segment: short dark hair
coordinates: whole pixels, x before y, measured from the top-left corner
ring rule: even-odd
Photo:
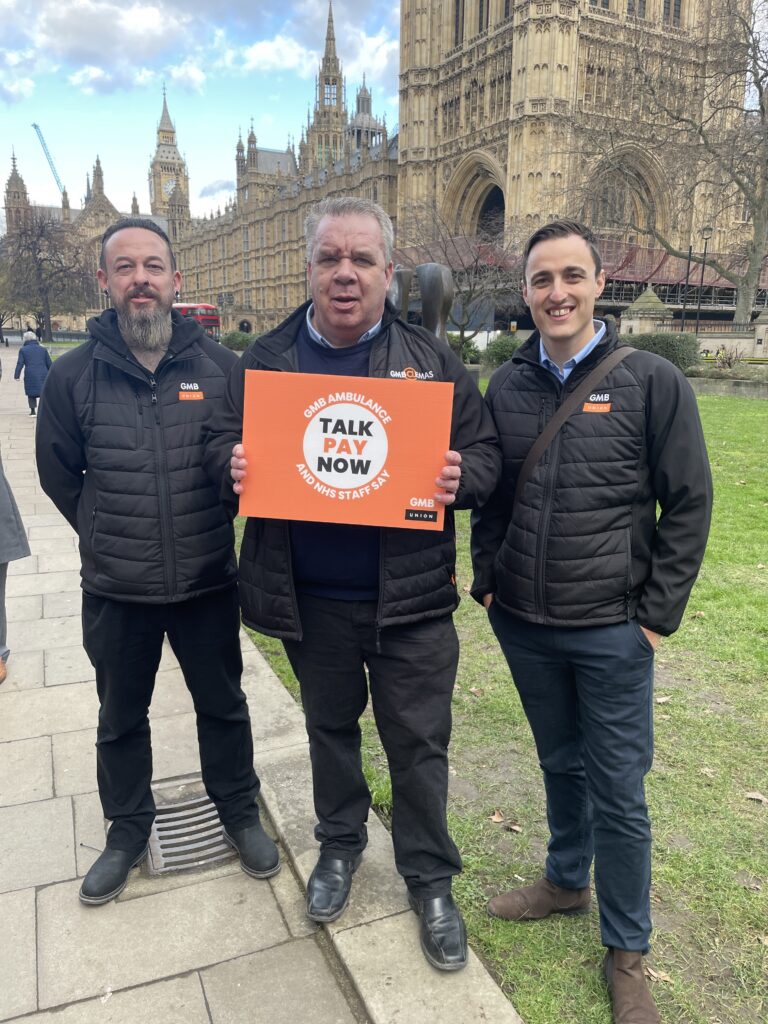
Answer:
[[[538,243],[554,238],[564,238],[572,236],[581,237],[587,243],[595,264],[596,274],[599,274],[602,269],[602,262],[600,254],[597,248],[597,241],[591,229],[578,221],[563,219],[546,224],[539,228],[530,236],[525,245],[523,255],[523,274],[524,274],[531,251]]]
[[[172,269],[175,273],[177,268],[175,256],[169,238],[164,230],[151,219],[144,217],[125,217],[110,225],[104,232],[101,239],[99,265],[102,270],[106,272],[105,245],[112,236],[122,230],[130,228],[138,228],[152,232],[161,237],[168,247]]]

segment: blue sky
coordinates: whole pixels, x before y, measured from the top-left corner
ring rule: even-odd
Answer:
[[[10,170],[12,149],[33,202],[59,203],[59,192],[31,123],[39,123],[72,206],[80,206],[87,174],[99,154],[104,172],[106,193],[119,210],[128,210],[135,190],[142,213],[149,210],[147,175],[162,107],[163,81],[180,149],[189,166],[192,214],[204,214],[224,204],[229,192],[220,186],[232,181],[238,128],[246,135],[252,120],[259,144],[269,148],[284,149],[291,135],[298,142],[310,102],[314,103],[314,82],[324,44],[328,10],[327,0],[232,0],[221,10],[210,0],[67,0],[0,0],[0,180],[3,190]],[[333,0],[337,50],[347,82],[347,101],[351,109],[364,73],[372,91],[374,113],[386,116],[390,129],[397,123],[399,5],[385,0]]]

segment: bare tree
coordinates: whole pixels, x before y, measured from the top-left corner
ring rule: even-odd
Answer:
[[[95,302],[95,269],[92,255],[86,243],[73,231],[43,211],[34,210],[6,241],[8,259],[9,293],[15,307],[31,313],[43,329],[46,340],[51,341],[51,313],[83,313],[87,307]]]
[[[711,224],[717,233],[707,263],[737,291],[735,320],[749,322],[768,246],[768,0],[721,0],[712,6],[703,54],[690,48],[692,44],[660,26],[638,25],[626,48],[606,74],[612,77],[613,101],[631,117],[626,130],[614,125],[607,130],[598,120],[585,118],[576,132],[588,178],[578,196],[579,212],[597,228],[644,236],[675,256],[686,259],[689,241],[694,248],[693,261],[701,263],[702,228]],[[663,170],[661,184],[645,171],[651,162]]]
[[[15,302],[11,285],[10,264],[4,246],[0,245],[0,344],[8,344],[4,336],[4,327],[9,324],[13,316],[17,315],[19,310]]]
[[[503,220],[491,217],[480,223],[477,233],[473,235],[455,233],[434,203],[414,203],[406,210],[405,223],[399,225],[400,245],[396,254],[399,262],[412,268],[427,262],[441,263],[449,267],[453,275],[455,294],[454,305],[449,319],[458,332],[461,349],[484,327],[483,317],[502,315],[508,320],[513,312],[520,308],[522,266],[520,245],[505,237]]]

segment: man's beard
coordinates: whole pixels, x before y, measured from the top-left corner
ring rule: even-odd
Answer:
[[[120,333],[128,346],[150,352],[164,351],[169,345],[172,334],[172,324],[169,305],[163,303],[161,297],[154,293],[137,291],[126,296],[125,301],[115,305]],[[151,309],[146,308],[130,309],[130,299],[140,294],[145,294],[157,299],[159,304]]]

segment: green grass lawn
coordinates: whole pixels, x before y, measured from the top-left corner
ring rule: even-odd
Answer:
[[[679,633],[662,643],[657,656],[656,759],[647,785],[654,830],[653,904],[655,929],[650,965],[659,977],[652,985],[665,1024],[757,1024],[768,1019],[768,805],[747,796],[768,790],[768,402],[735,398],[701,397],[699,401],[712,463],[717,498],[707,556]],[[454,730],[451,751],[450,824],[466,866],[454,889],[467,920],[470,940],[528,1024],[610,1024],[610,1009],[598,969],[602,958],[597,913],[522,926],[490,919],[484,910],[487,899],[498,891],[535,880],[541,873],[547,836],[542,785],[531,737],[507,669],[482,610],[465,594],[455,618],[463,648],[454,700]],[[386,816],[389,792],[386,764],[369,715],[364,722],[366,768],[375,799]],[[458,514],[459,588],[466,592],[471,578],[468,550],[468,513]],[[297,688],[279,643],[254,635],[254,639],[294,694]],[[497,809],[505,816],[502,825],[489,820]]]

